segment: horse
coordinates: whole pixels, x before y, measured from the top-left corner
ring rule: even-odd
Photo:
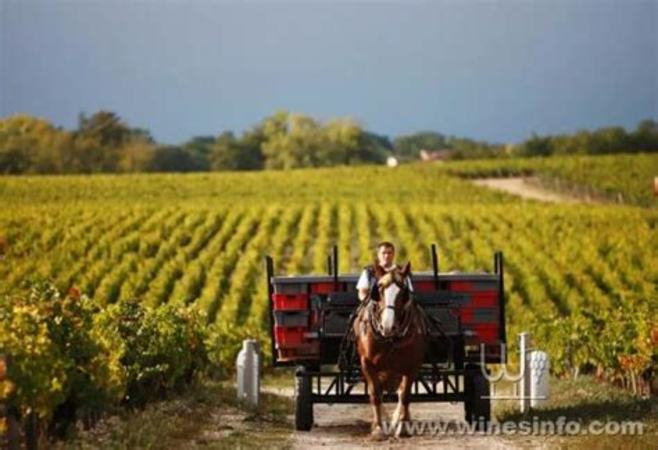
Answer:
[[[389,430],[394,430],[396,438],[406,435],[405,423],[410,421],[409,404],[412,384],[423,362],[427,344],[427,326],[419,307],[411,298],[409,289],[405,281],[410,272],[411,263],[407,262],[403,269],[397,267],[386,273],[377,263],[375,267],[375,275],[379,296],[378,300],[372,298],[365,300],[353,323],[353,330],[362,373],[368,387],[369,401],[373,411],[371,438],[378,440],[387,438],[382,421],[382,403],[384,391],[397,391],[398,401]]]

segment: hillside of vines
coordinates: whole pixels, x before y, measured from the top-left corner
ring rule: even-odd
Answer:
[[[653,195],[654,177],[658,177],[658,153],[644,153],[595,156],[558,156],[543,158],[528,158],[485,160],[452,163],[445,165],[447,172],[467,178],[482,177],[502,177],[532,175],[537,176],[541,183],[551,189],[612,202],[634,204],[647,207],[658,207],[658,197]]]
[[[508,335],[512,341],[519,331],[531,331],[538,346],[551,354],[554,373],[571,376],[586,371],[632,384],[655,363],[658,308],[658,209],[624,205],[547,205],[478,187],[449,173],[445,165],[412,165],[391,169],[376,167],[307,170],[261,173],[73,176],[57,177],[4,177],[0,181],[0,318],[17,330],[31,329],[15,319],[33,309],[48,319],[59,316],[33,302],[14,300],[26,279],[49,279],[60,292],[82,293],[89,302],[84,321],[97,335],[84,338],[107,349],[108,374],[118,371],[112,345],[122,347],[124,363],[127,344],[119,344],[113,327],[104,328],[112,318],[149,314],[156,334],[158,320],[170,320],[176,324],[195,323],[196,319],[163,308],[184,308],[195,313],[211,345],[207,357],[220,366],[231,367],[243,337],[258,336],[268,349],[268,302],[263,263],[265,254],[274,256],[276,273],[323,273],[331,245],[338,244],[341,272],[355,272],[371,260],[374,243],[384,239],[397,243],[399,261],[410,260],[417,271],[430,268],[428,244],[438,243],[442,270],[492,270],[494,250],[505,252]],[[202,338],[182,325],[179,332],[161,331],[183,349]],[[0,342],[0,354],[17,353],[25,335]],[[163,386],[178,382],[189,365],[158,379]],[[42,401],[53,410],[58,402],[50,396]],[[126,367],[123,393],[132,378]],[[105,374],[115,388],[122,383]]]

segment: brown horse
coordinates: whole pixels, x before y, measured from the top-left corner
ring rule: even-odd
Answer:
[[[405,280],[410,271],[410,263],[407,263],[402,270],[398,267],[386,273],[379,265],[375,264],[375,274],[379,295],[379,300],[369,300],[360,310],[353,325],[353,329],[362,372],[368,386],[369,398],[373,411],[372,437],[378,439],[386,439],[386,434],[382,426],[382,403],[384,391],[397,391],[398,403],[391,422],[396,437],[405,434],[405,423],[410,420],[409,407],[411,386],[423,362],[426,346],[427,328],[419,308],[412,300]]]

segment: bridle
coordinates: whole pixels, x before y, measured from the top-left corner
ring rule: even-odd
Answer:
[[[401,309],[397,326],[394,326],[393,333],[387,336],[383,335],[383,326],[380,319],[380,309],[378,301],[370,297],[360,303],[350,316],[348,328],[341,341],[339,351],[338,364],[341,369],[351,373],[352,363],[356,355],[356,347],[354,343],[357,339],[357,335],[366,336],[368,327],[372,332],[373,341],[385,347],[384,354],[388,354],[401,344],[409,335],[414,326],[418,326],[418,333],[425,339],[427,334],[427,318],[422,308],[416,304],[405,281],[404,277],[396,277],[390,271],[390,283],[396,283],[400,291],[397,295],[408,295],[407,301]],[[358,320],[360,330],[356,331],[353,325]],[[384,309],[390,308],[395,309],[395,305],[386,305]],[[378,283],[384,279],[385,275],[376,282]],[[381,292],[377,291],[381,300]]]
[[[384,336],[383,325],[380,319],[379,309],[380,309],[378,302],[373,299],[369,299],[367,307],[368,309],[369,322],[374,336],[377,341],[392,343],[399,341],[408,335],[413,319],[412,308],[413,300],[409,294],[409,289],[403,279],[401,280],[389,271],[382,279],[377,281],[380,287],[386,288],[394,283],[400,290],[396,297],[396,302],[400,295],[407,295],[407,300],[401,311],[400,323],[393,328],[393,333]],[[387,275],[390,280],[384,287],[380,283]],[[385,305],[383,309],[391,309],[396,310],[395,304],[391,305]],[[380,291],[380,298],[382,297]]]

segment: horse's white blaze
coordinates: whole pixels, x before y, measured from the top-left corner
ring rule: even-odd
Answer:
[[[386,334],[390,333],[394,325],[395,313],[394,309],[387,307],[383,313],[382,323],[385,335]],[[384,295],[386,306],[395,307],[395,300],[400,290],[400,288],[395,284],[393,283],[384,290]]]

